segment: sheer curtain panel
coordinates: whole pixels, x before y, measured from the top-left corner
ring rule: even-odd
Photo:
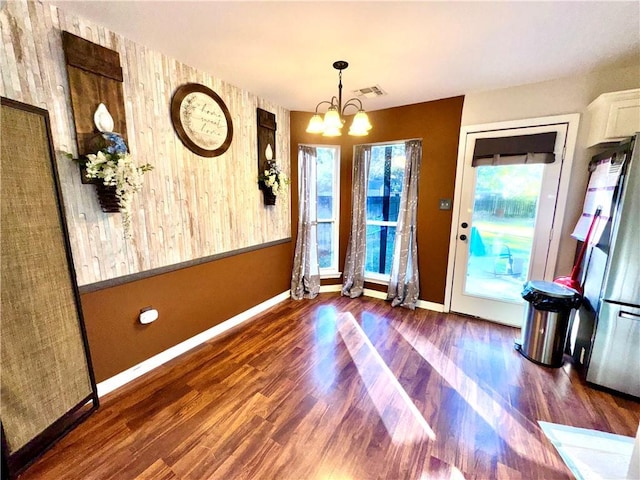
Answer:
[[[353,183],[351,228],[345,261],[342,291],[342,295],[354,298],[362,295],[364,288],[365,265],[366,259],[366,215],[367,185],[371,160],[371,145],[357,145],[355,149],[353,168]]]
[[[316,169],[317,155],[316,148],[308,146],[299,146],[298,152],[299,174],[299,212],[297,238],[293,266],[291,286],[291,297],[296,300],[304,298],[314,298],[318,295],[320,287],[320,280],[318,256],[317,221],[316,188]]]
[[[392,306],[400,305],[411,309],[415,309],[419,293],[419,285],[416,234],[417,205],[422,145],[421,140],[410,140],[405,143],[405,159],[404,180],[402,188],[394,246],[390,278],[387,295],[387,300],[391,300]]]

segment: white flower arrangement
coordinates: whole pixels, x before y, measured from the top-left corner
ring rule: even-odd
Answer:
[[[136,166],[130,153],[126,152],[109,152],[106,148],[94,154],[87,154],[85,166],[86,170],[86,177],[90,179],[101,179],[104,185],[115,187],[115,191],[123,221],[124,237],[131,238],[131,211],[133,195],[141,190],[144,173],[153,169],[153,165],[147,164]]]
[[[267,168],[258,178],[259,182],[267,188],[271,189],[272,194],[276,195],[281,192],[285,192],[287,186],[290,182],[290,180],[286,174],[279,169],[275,162],[267,162]]]

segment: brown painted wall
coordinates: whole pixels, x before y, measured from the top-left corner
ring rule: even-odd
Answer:
[[[297,147],[299,143],[341,145],[341,159],[340,268],[343,267],[350,226],[352,153],[354,144],[383,142],[419,138],[423,140],[423,151],[418,206],[418,254],[420,278],[420,299],[444,304],[445,285],[452,212],[439,210],[439,198],[453,199],[459,135],[464,96],[370,112],[369,115],[373,128],[367,137],[351,137],[345,134],[341,137],[327,138],[305,132],[311,114],[304,112],[291,112],[291,167],[292,185],[297,185]],[[297,188],[292,188],[292,236],[295,240],[297,226]],[[366,284],[366,288],[381,289],[378,285]],[[340,279],[322,283],[341,283]]]
[[[289,242],[225,258],[105,289],[80,295],[96,381],[101,382],[181,342],[263,302],[289,289],[292,264],[292,243]],[[140,309],[149,305],[159,311],[159,319],[148,325],[142,325],[137,321]]]

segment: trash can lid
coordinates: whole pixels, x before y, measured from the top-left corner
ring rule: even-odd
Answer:
[[[525,289],[528,287],[539,292],[543,293],[548,296],[558,298],[570,298],[580,294],[575,290],[570,288],[563,285],[552,282],[546,281],[535,281],[530,281],[525,285]]]

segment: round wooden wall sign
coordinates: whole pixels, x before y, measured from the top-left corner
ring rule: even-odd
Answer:
[[[233,135],[233,125],[229,111],[223,100],[212,89],[200,84],[189,83],[181,86],[174,93],[171,104],[171,118],[177,134],[185,146],[198,155],[205,157],[214,157],[223,154],[230,146]]]

